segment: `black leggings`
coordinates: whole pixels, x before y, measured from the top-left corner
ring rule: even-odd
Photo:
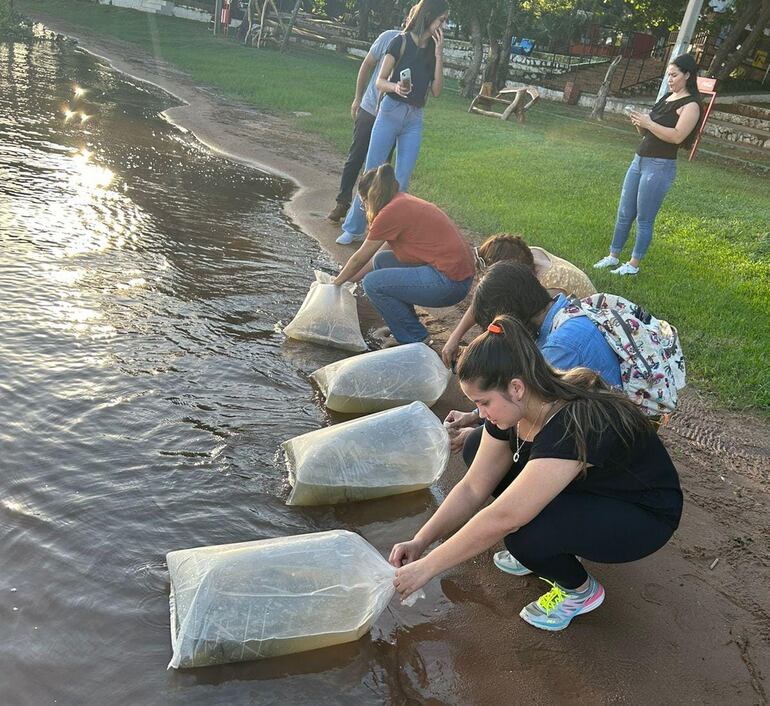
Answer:
[[[623,563],[638,560],[655,552],[667,543],[674,531],[672,523],[634,504],[608,497],[586,493],[564,491],[553,500],[529,523],[504,538],[506,548],[517,560],[534,573],[567,589],[577,588],[587,580],[587,573],[577,556],[599,563]],[[466,440],[463,450],[464,460],[469,467],[480,445],[483,427],[479,427]],[[515,476],[512,468],[504,480],[495,490],[494,495],[500,494]]]

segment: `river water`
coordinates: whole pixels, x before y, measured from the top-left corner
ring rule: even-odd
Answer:
[[[347,646],[262,662],[179,672],[165,671],[170,655],[166,552],[181,548],[265,538],[342,527],[359,531],[383,551],[419,526],[436,500],[427,492],[340,508],[287,509],[285,472],[276,450],[283,440],[328,423],[307,378],[309,372],[345,354],[283,340],[275,323],[288,320],[303,300],[315,265],[331,265],[313,242],[294,229],[281,212],[292,187],[281,180],[214,155],[159,114],[174,102],[168,95],[127,79],[73,46],[44,42],[0,45],[0,593],[0,704],[65,704],[403,703],[397,632],[407,630],[389,608],[369,635]],[[443,674],[444,688],[452,690],[451,675]]]

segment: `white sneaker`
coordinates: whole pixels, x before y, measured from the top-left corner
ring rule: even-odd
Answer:
[[[494,553],[493,562],[497,568],[507,573],[519,576],[531,574],[532,572],[524,566],[506,550]]]
[[[359,242],[364,239],[364,235],[362,234],[359,235],[353,234],[343,230],[341,235],[335,240],[337,244],[345,245],[349,245],[355,242]]]
[[[619,259],[609,254],[594,264],[593,267],[595,269],[602,269],[610,267],[616,267],[619,263]]]
[[[611,271],[612,274],[619,275],[635,275],[639,273],[639,267],[635,267],[629,263],[625,263],[617,268]]]

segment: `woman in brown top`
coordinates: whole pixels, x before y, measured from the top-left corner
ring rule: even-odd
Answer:
[[[400,191],[392,165],[386,164],[366,172],[359,182],[358,190],[369,221],[369,232],[359,250],[350,258],[334,281],[335,286],[351,280],[362,280],[364,292],[382,316],[392,336],[384,345],[388,346],[429,340],[428,332],[415,314],[414,306],[443,307],[454,305],[466,297],[471,287],[475,269],[471,249],[451,219],[435,205]]]
[[[506,233],[501,233],[490,237],[475,250],[477,265],[483,270],[498,262],[505,261],[518,262],[532,269],[540,282],[553,297],[562,294],[568,297],[584,298],[596,293],[596,288],[585,273],[571,263],[552,254],[540,247],[531,247],[519,236]],[[469,308],[449,337],[441,353],[445,365],[450,368],[454,361],[462,338],[475,324],[472,312]]]

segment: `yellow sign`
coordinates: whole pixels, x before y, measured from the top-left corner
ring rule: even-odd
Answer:
[[[764,50],[756,50],[752,63],[752,66],[762,69],[766,68],[768,63],[768,51]]]

